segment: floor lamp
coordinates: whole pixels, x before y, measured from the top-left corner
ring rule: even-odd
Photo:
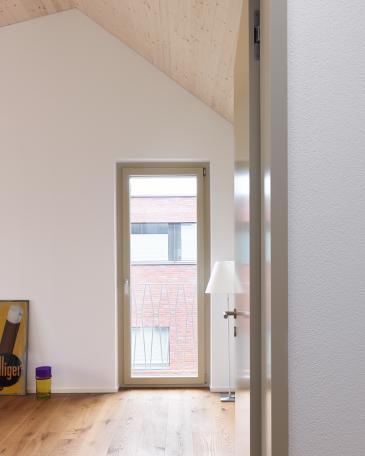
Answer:
[[[235,261],[217,261],[214,265],[207,287],[205,292],[212,295],[219,294],[227,295],[227,310],[224,314],[224,318],[227,320],[228,364],[228,377],[229,389],[228,394],[221,397],[221,402],[235,402],[235,396],[231,389],[231,376],[230,339],[230,322],[228,317],[234,314],[235,312],[230,310],[230,295],[240,293],[242,293],[242,288],[235,270]]]

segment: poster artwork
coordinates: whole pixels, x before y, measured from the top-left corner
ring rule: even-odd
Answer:
[[[0,395],[22,395],[26,394],[27,360],[28,317],[29,301],[6,301],[0,300]]]

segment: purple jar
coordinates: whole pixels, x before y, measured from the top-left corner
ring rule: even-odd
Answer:
[[[51,388],[52,370],[50,366],[41,366],[36,368],[35,372],[36,374],[36,395],[37,399],[49,399],[51,396]]]

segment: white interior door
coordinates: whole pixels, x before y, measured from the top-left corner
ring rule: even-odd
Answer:
[[[288,456],[288,217],[287,184],[287,26],[286,0],[244,0],[243,5],[235,74],[235,120],[236,172],[235,180],[236,220],[236,256],[238,272],[242,282],[247,284],[246,293],[236,298],[237,316],[236,362],[237,366],[237,399],[236,416],[237,456]],[[261,18],[260,33],[255,29],[259,9]],[[244,319],[249,314],[249,323]],[[257,59],[259,49],[260,60]]]

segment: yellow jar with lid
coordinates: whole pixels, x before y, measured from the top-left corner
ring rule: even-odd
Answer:
[[[52,371],[50,366],[42,366],[36,368],[36,398],[42,400],[46,399],[50,399],[51,395],[52,375]]]

